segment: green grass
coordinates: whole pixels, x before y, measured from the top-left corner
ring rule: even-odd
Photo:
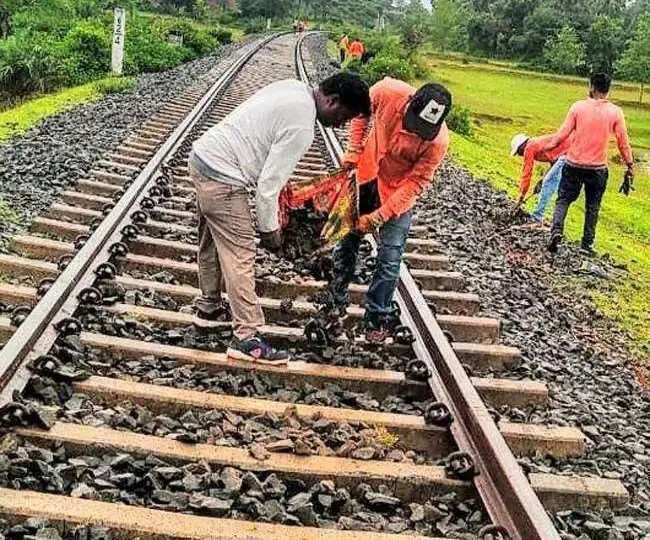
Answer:
[[[0,112],[0,141],[24,133],[38,122],[48,117],[75,106],[101,97],[104,93],[111,93],[129,88],[132,84],[132,78],[117,79],[112,76],[82,85],[65,89],[60,91],[31,99],[13,108]]]
[[[573,78],[548,77],[545,73],[537,76],[529,72],[522,74],[501,68],[477,67],[434,57],[427,57],[433,78],[450,87],[457,104],[470,108],[474,118],[474,132],[471,139],[453,134],[450,152],[455,160],[478,176],[486,178],[494,187],[506,190],[514,199],[518,191],[518,180],[521,169],[521,158],[512,158],[509,154],[510,138],[521,131],[535,136],[554,132],[564,120],[566,113],[573,102],[586,96],[586,82]],[[624,170],[616,161],[618,152],[613,141],[609,152],[613,158],[608,189],[603,201],[596,241],[598,251],[610,253],[616,260],[628,265],[628,278],[616,284],[611,293],[593,292],[594,299],[605,314],[619,321],[629,331],[640,351],[648,351],[650,346],[650,105],[637,106],[638,90],[632,85],[622,85],[613,90],[611,99],[623,106],[635,155],[639,161],[637,169],[636,190],[628,199],[618,193]],[[577,240],[581,237],[584,214],[583,197],[570,210],[566,232],[570,239]],[[538,166],[534,183],[548,167]],[[528,203],[532,210],[535,200]]]

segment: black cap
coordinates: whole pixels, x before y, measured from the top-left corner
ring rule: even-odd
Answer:
[[[420,88],[411,99],[406,111],[404,118],[404,127],[406,130],[416,134],[426,140],[432,140],[436,138],[444,122],[452,107],[452,97],[450,93],[446,88],[439,84],[433,83],[429,83]]]

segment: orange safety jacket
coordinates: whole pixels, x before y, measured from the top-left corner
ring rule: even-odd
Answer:
[[[431,141],[425,140],[403,128],[403,118],[411,97],[415,93],[415,89],[406,83],[392,78],[385,78],[370,89],[373,124],[368,134],[370,119],[361,116],[354,119],[350,125],[348,149],[344,161],[357,164],[357,180],[361,185],[377,178],[381,206],[379,212],[383,219],[388,220],[404,213],[413,207],[417,198],[432,182],[435,173],[445,156],[449,145],[449,134],[446,124],[443,124],[437,137]]]
[[[544,146],[552,139],[553,135],[547,135],[529,139],[526,145],[523,157],[524,161],[520,183],[520,195],[525,196],[529,189],[534,168],[535,162],[541,162],[554,163],[561,157],[566,155],[572,143],[572,137],[565,140],[557,147],[550,151],[544,151]]]
[[[356,40],[349,45],[348,53],[352,57],[361,60],[365,51],[364,45],[360,41]]]

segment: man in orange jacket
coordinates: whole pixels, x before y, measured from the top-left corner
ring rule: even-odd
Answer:
[[[382,343],[391,333],[397,319],[393,311],[392,302],[398,279],[402,256],[411,225],[412,209],[418,197],[430,184],[448,149],[449,135],[445,119],[452,106],[452,98],[447,89],[438,84],[426,84],[417,91],[405,82],[386,77],[370,89],[373,122],[368,118],[357,117],[351,122],[348,151],[344,159],[344,166],[356,170],[357,181],[360,185],[360,217],[358,230],[348,234],[333,251],[334,277],[328,287],[334,313],[343,314],[348,303],[348,287],[354,275],[361,238],[365,233],[378,232],[379,244],[376,269],[367,294],[365,320],[367,340]]]
[[[365,48],[362,42],[356,37],[349,46],[348,53],[351,58],[355,59],[362,60],[364,52],[365,52]]]

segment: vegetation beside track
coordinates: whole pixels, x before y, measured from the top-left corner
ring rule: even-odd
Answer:
[[[10,34],[0,41],[0,105],[8,106],[31,96],[82,84],[105,77],[110,70],[113,14],[101,0],[33,0],[29,2],[10,2]],[[201,22],[185,16],[145,13],[133,7],[127,12],[124,66],[126,76],[165,70],[187,61],[206,55],[232,40],[232,32],[218,24],[217,20],[202,15]],[[182,44],[174,43],[172,37],[182,35]]]
[[[71,107],[99,98],[103,95],[126,90],[134,85],[131,77],[121,78],[107,77],[102,79],[74,87],[65,89],[29,100],[13,108],[0,112],[0,142],[7,139],[25,132],[41,120]]]

